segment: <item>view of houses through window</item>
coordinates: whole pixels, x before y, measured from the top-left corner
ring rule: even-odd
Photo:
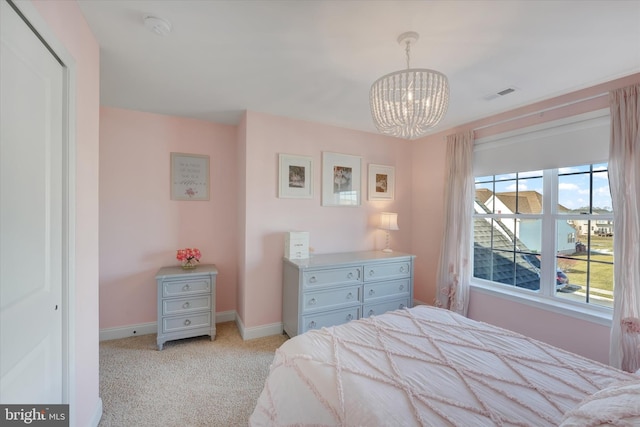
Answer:
[[[535,292],[541,295],[608,307],[613,307],[613,216],[606,164],[591,164],[574,167],[475,177],[474,230],[474,277]]]

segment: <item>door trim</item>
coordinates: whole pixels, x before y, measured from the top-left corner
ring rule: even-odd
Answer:
[[[76,234],[75,236],[76,222],[75,212],[76,198],[76,111],[77,66],[73,57],[55,35],[49,26],[31,2],[15,2],[7,0],[10,6],[17,10],[27,23],[62,63],[64,80],[63,97],[63,171],[63,220],[62,239],[63,243],[62,254],[63,261],[62,270],[63,274],[62,293],[62,401],[73,407],[76,401],[75,338],[76,321],[75,317],[76,309],[75,296],[76,292],[75,249]],[[72,426],[75,418],[71,417]]]

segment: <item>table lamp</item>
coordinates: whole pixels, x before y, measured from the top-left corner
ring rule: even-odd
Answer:
[[[397,213],[385,212],[381,212],[380,217],[380,224],[379,228],[386,231],[386,243],[385,248],[381,251],[386,252],[393,252],[389,245],[390,239],[390,235],[389,230],[399,230],[397,222]]]

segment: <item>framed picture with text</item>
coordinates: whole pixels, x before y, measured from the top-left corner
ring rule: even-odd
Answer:
[[[395,168],[391,166],[387,166],[374,164],[369,164],[368,177],[368,200],[374,201],[379,200],[394,200],[395,174]]]
[[[171,152],[170,155],[171,179],[171,200],[209,201],[209,156],[203,155]]]
[[[279,154],[279,183],[278,198],[312,198],[313,194],[313,162],[311,157],[285,154]]]
[[[322,206],[359,206],[361,198],[361,157],[349,155],[327,152],[323,152],[322,163]]]

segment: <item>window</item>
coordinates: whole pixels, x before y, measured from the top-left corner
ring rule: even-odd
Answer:
[[[575,304],[589,304],[604,307],[613,307],[613,216],[606,163],[570,167],[480,176],[475,178],[473,276],[499,289],[509,287],[550,299],[558,299]]]

